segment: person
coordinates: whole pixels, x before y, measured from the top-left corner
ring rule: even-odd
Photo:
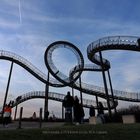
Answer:
[[[82,104],[79,103],[79,100],[77,96],[75,96],[74,101],[74,116],[76,124],[77,125],[83,123],[83,119],[85,115],[84,112]]]
[[[71,122],[72,124],[72,108],[74,104],[74,100],[72,96],[71,96],[69,91],[68,91],[66,96],[65,96],[63,101],[63,105],[65,108],[65,121],[67,122]]]
[[[8,123],[10,123],[11,119],[11,114],[12,110],[10,104],[7,105],[7,103],[4,108],[4,111],[3,118],[4,116],[3,121],[3,125],[4,127],[8,127]]]
[[[74,102],[74,108],[73,106],[74,110],[74,119],[77,125],[81,122],[80,110],[80,106],[78,97],[76,96],[75,95]]]
[[[105,123],[104,112],[104,108],[101,102],[99,102],[98,105],[98,115],[101,119],[102,123]]]
[[[89,112],[90,117],[94,117],[95,115],[95,109],[93,105],[91,105]]]
[[[85,115],[83,107],[81,103],[80,104],[80,124],[84,123],[84,117]]]

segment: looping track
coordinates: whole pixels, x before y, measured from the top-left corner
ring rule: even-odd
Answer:
[[[65,85],[63,86],[69,86],[73,84],[71,83],[74,83],[80,76],[82,72],[83,71],[79,71],[75,74],[76,76],[71,77],[71,76],[69,77],[65,75],[60,71],[57,68],[54,64],[53,60],[52,59],[52,54],[55,49],[62,48],[66,48],[72,51],[76,56],[78,63],[78,65],[77,63],[79,69],[83,69],[84,65],[84,61],[83,56],[79,49],[74,45],[71,43],[64,41],[57,41],[53,43],[48,46],[45,52],[44,58],[46,66],[51,74],[58,80],[62,83]]]
[[[84,83],[83,82],[80,88],[79,82],[76,81],[79,77],[83,71],[101,71],[101,64],[99,56],[96,53],[100,51],[111,50],[125,50],[136,51],[140,51],[140,47],[138,44],[137,40],[139,39],[138,37],[120,36],[114,36],[112,37],[107,37],[103,38],[91,43],[88,47],[87,49],[87,53],[89,60],[96,64],[85,64],[84,66],[84,60],[82,55],[78,48],[72,44],[68,42],[62,41],[55,42],[51,44],[50,44],[45,53],[45,62],[47,67],[49,71],[55,78],[56,79],[50,79],[50,81],[47,81],[47,76],[25,59],[22,57],[16,54],[6,51],[1,50],[0,53],[0,59],[3,59],[11,61],[19,65],[25,69],[34,76],[42,82],[51,86],[58,87],[70,86],[87,94],[94,95],[96,95],[102,98],[106,99],[105,91],[104,88]],[[53,50],[61,46],[62,46],[72,50],[75,53],[78,60],[78,65],[73,68],[70,72],[68,77],[59,71],[53,63],[52,58],[51,58]],[[140,102],[140,94],[138,93],[132,92],[128,92],[116,90],[113,90],[115,99],[120,100],[136,102]],[[110,67],[110,63],[108,60],[104,59],[103,58],[104,70],[108,70]],[[110,100],[112,103],[112,97],[113,96],[109,95]],[[111,105],[112,108],[118,104],[114,104],[116,105],[112,104]],[[109,93],[112,92],[108,88]]]

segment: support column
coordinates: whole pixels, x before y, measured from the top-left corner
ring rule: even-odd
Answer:
[[[99,53],[101,63],[102,71],[103,80],[105,91],[106,96],[107,100],[108,109],[110,118],[112,117],[112,114],[109,100],[109,96],[108,91],[106,78],[104,68],[103,60],[101,50]]]
[[[19,120],[18,129],[21,129],[22,121],[23,108],[22,106],[20,109],[20,113]]]
[[[39,117],[39,128],[42,128],[42,108],[40,108]]]
[[[110,85],[111,93],[113,101],[114,106],[115,104],[114,95],[112,85],[111,78],[109,70],[107,71],[108,73],[109,83]],[[114,107],[114,111],[116,115],[117,112],[116,107]]]
[[[82,93],[81,88],[82,90],[81,79],[81,75],[79,78],[80,91],[80,97],[82,107],[83,105],[83,100]]]
[[[72,123],[74,120],[74,110],[72,106]],[[72,96],[74,100],[74,90],[73,86],[74,82],[72,85]],[[62,111],[64,111],[64,107],[62,107]],[[66,110],[65,109],[65,111],[66,111]],[[64,113],[63,114],[64,116]],[[63,118],[64,118],[64,117],[63,116]]]
[[[12,61],[10,69],[8,81],[5,95],[4,100],[2,112],[2,117],[3,119],[4,108],[6,104],[8,94],[10,82],[12,73],[13,67],[14,62]]]
[[[72,95],[74,99],[74,89],[72,84]]]
[[[64,111],[63,102],[62,105],[62,121],[64,118]]]
[[[16,105],[14,117],[14,120],[16,120],[17,111],[18,105]]]
[[[96,103],[98,109],[98,102],[99,104],[98,100],[98,96],[96,94],[95,98],[96,96]]]
[[[45,88],[45,97],[44,110],[44,120],[48,121],[48,112],[49,114],[48,109],[48,98],[49,88],[49,84],[46,83]],[[49,83],[49,71],[48,74],[47,80]]]
[[[98,96],[96,95],[95,94],[96,100],[97,109],[97,113],[98,115],[98,111],[99,105]]]

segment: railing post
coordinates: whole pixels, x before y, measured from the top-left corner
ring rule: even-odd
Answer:
[[[20,108],[20,113],[19,120],[18,129],[22,129],[21,128],[22,122],[21,124],[22,119],[23,109],[23,107]]]
[[[108,109],[110,118],[112,117],[112,114],[109,100],[109,96],[108,91],[106,78],[104,68],[103,60],[101,51],[99,51],[100,60],[102,69],[103,82],[104,84],[105,92],[107,100]]]

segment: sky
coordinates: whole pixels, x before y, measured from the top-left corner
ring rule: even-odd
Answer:
[[[120,35],[140,36],[140,20],[139,7],[140,3],[139,0],[105,0],[107,1],[99,0],[24,0],[0,0],[0,50],[4,50],[13,52],[25,58],[43,72],[47,74],[47,69],[44,62],[44,54],[47,46],[55,41],[64,40],[71,42],[79,48],[84,57],[85,63],[91,63],[87,57],[87,46],[92,42],[102,37]],[[133,91],[140,92],[140,71],[139,73],[140,65],[140,56],[139,52],[119,51],[105,51],[102,56],[109,60],[111,64],[111,68],[110,70],[112,78],[113,88],[118,90]],[[45,85],[31,75],[26,70],[15,64],[14,65],[9,92],[8,100],[15,98],[18,96],[31,91],[41,90],[41,91],[45,89]],[[59,49],[53,52],[53,60],[55,64],[60,70],[67,75],[69,71],[77,62],[74,55],[69,50]],[[0,62],[0,105],[2,105],[7,83],[8,75],[11,63],[2,59]],[[38,113],[40,107],[44,107],[44,100],[40,99],[35,99],[25,102],[19,105],[24,107],[24,116],[31,116],[34,111]],[[103,86],[103,83],[101,73],[93,72],[82,72],[82,79],[83,82],[99,86]],[[49,108],[50,112],[55,114],[56,116],[61,117],[61,104],[55,101],[49,101]],[[60,92],[66,94],[67,90],[71,90],[69,87],[59,88],[50,87],[50,91]],[[127,102],[119,102],[118,108],[129,106]],[[87,95],[84,95],[85,98],[95,98]],[[79,95],[79,91],[74,90],[76,94]]]

